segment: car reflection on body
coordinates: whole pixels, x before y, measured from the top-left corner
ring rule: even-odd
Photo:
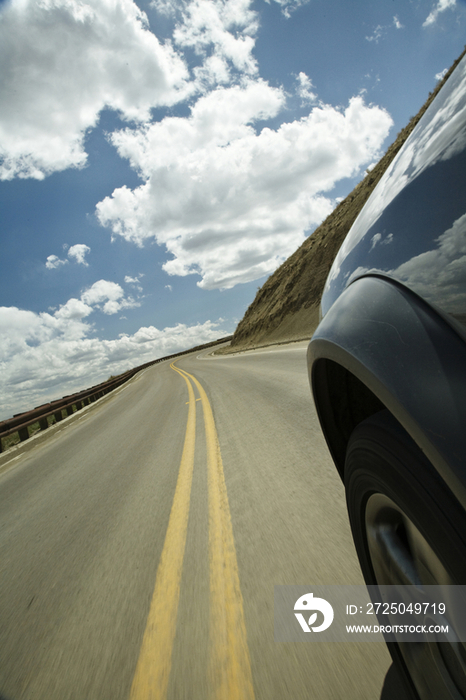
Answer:
[[[445,585],[466,583],[466,58],[462,59],[382,178],[350,230],[332,266],[321,300],[321,320],[308,349],[309,374],[317,411],[332,457],[345,485],[349,518],[362,571],[367,584]],[[414,699],[466,698],[466,647],[453,638],[450,643],[388,644],[394,661]]]

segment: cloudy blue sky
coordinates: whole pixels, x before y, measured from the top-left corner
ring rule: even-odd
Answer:
[[[133,0],[0,0],[0,200],[2,227],[0,293],[1,418],[96,383],[145,361],[231,333],[262,283],[303,241],[362,177],[421,106],[443,72],[463,50],[466,33],[466,3],[462,0]]]

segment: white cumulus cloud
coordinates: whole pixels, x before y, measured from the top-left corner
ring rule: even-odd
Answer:
[[[91,251],[90,247],[84,244],[78,244],[68,247],[66,243],[63,248],[67,249],[67,257],[80,265],[89,266],[84,256]],[[70,261],[65,259],[63,260],[55,255],[48,255],[45,265],[47,269],[56,269],[63,265],[67,264]]]
[[[124,280],[125,284],[129,284],[135,290],[142,294],[143,290],[143,289],[140,283],[141,278],[144,276],[144,273],[139,273],[136,277],[132,277],[127,275]]]
[[[0,178],[29,177],[41,179],[50,173],[72,167],[81,167],[87,162],[83,142],[86,130],[96,125],[101,110],[106,107],[117,110],[125,120],[143,120],[149,118],[151,107],[173,104],[186,96],[188,71],[185,64],[169,43],[162,44],[149,29],[146,16],[132,0],[10,0],[0,9],[0,96],[2,107],[0,114]]]
[[[92,286],[82,293],[81,298],[84,302],[91,305],[100,303],[106,300],[116,301],[124,296],[124,292],[120,285],[114,282],[101,279],[93,284]]]
[[[130,275],[125,276],[124,281],[127,284],[136,285],[139,283],[140,277],[144,276],[141,274],[134,277],[128,276]]]
[[[91,251],[90,247],[84,244],[76,244],[69,248],[67,253],[68,257],[73,259],[79,264],[86,266],[89,266],[85,258],[86,254]]]
[[[189,118],[168,118],[141,129],[127,129],[114,134],[111,139],[121,156],[127,158],[146,182],[134,190],[124,187],[117,189],[97,205],[97,215],[102,225],[111,227],[113,233],[139,245],[153,238],[173,256],[163,266],[170,275],[199,274],[202,278],[198,285],[206,289],[226,288],[270,274],[304,239],[305,232],[322,221],[334,205],[324,194],[332,189],[339,179],[356,175],[362,166],[374,161],[392,124],[390,116],[380,108],[366,105],[361,97],[354,97],[344,111],[327,105],[315,106],[307,117],[290,123],[284,123],[277,129],[253,127],[261,120],[277,115],[285,103],[285,92],[256,79],[239,86],[218,89],[203,97],[193,106]]]
[[[445,76],[448,71],[448,69],[446,68],[444,69],[435,75],[435,79],[438,81],[442,80]]]
[[[67,261],[69,260],[62,260],[55,255],[51,255],[47,257],[47,259],[45,265],[47,269],[55,269],[69,262]]]
[[[310,0],[275,0],[281,7],[283,15],[288,18],[290,17],[292,12],[299,8],[301,6],[307,4]]]
[[[78,299],[73,298],[69,300],[56,311],[54,315],[58,320],[67,319],[72,319],[79,320],[89,315],[93,310],[91,306]]]
[[[101,279],[95,283],[81,294],[81,301],[102,310],[106,315],[112,315],[124,308],[132,308],[140,306],[140,302],[131,297],[125,298],[123,288],[117,283]]]
[[[174,42],[180,47],[194,49],[196,53],[204,57],[204,63],[194,71],[197,79],[208,84],[226,83],[231,78],[231,67],[249,76],[258,72],[257,63],[252,53],[255,41],[254,37],[258,28],[257,14],[250,9],[251,0],[192,0],[185,7],[182,21],[176,26],[173,36]]]
[[[312,90],[313,85],[311,79],[303,72],[298,73],[298,93],[304,102],[302,103],[309,102],[311,103],[316,101],[317,96]]]
[[[99,310],[108,315],[112,315],[118,313],[121,309],[130,308],[141,307],[140,296],[136,299],[132,296],[126,296],[122,287],[117,283],[102,279],[94,283],[88,288],[83,291],[79,299],[71,299],[54,314],[59,318],[81,318],[88,315],[95,309]],[[125,277],[125,283],[129,283],[133,287],[133,291],[141,294],[143,290],[139,283],[139,279],[143,275],[139,275],[137,278]],[[55,268],[62,264],[67,263],[67,260],[62,261],[55,256],[48,256],[46,266],[50,269]]]
[[[43,403],[94,385],[106,380],[110,374],[117,374],[154,359],[214,340],[227,334],[217,323],[209,321],[191,326],[179,324],[159,330],[153,326],[143,327],[132,335],[124,334],[112,340],[100,340],[91,336],[92,327],[83,320],[93,310],[80,300],[71,299],[53,314],[37,313],[12,307],[0,307],[0,362],[2,369],[0,376],[0,390],[2,397],[1,420],[19,412],[27,410]]]
[[[456,7],[456,0],[439,0],[438,2],[426,19],[423,24],[424,27],[434,24],[437,21],[439,14],[450,8]]]

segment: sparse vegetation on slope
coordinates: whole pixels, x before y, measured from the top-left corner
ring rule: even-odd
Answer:
[[[436,87],[418,113],[400,133],[379,162],[300,247],[273,273],[259,290],[235,331],[231,344],[231,350],[255,347],[281,341],[309,338],[318,322],[318,308],[325,281],[337,252],[364,204],[388,167],[442,86],[465,54],[466,49]]]

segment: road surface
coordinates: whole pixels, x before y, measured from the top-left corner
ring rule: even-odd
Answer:
[[[305,700],[379,700],[390,660],[384,644],[282,644],[274,642],[274,585],[363,584],[349,529],[343,490],[322,437],[309,390],[305,358],[306,342],[233,356],[192,355],[148,368],[118,392],[65,425],[64,420],[46,440],[11,453],[16,459],[4,462],[0,479],[0,700]]]

